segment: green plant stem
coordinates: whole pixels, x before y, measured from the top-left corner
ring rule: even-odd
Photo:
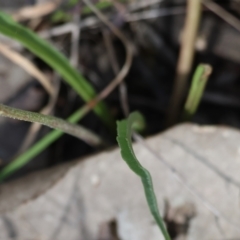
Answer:
[[[70,123],[62,119],[56,117],[28,111],[26,111],[14,108],[1,104],[0,105],[0,116],[12,118],[16,119],[35,123],[39,123],[46,126],[62,131],[78,138],[93,146],[97,146],[105,144],[104,143],[104,141],[98,136],[91,131],[85,128],[75,124]]]
[[[19,156],[13,161],[5,167],[0,171],[0,182],[4,181],[3,180],[14,172],[22,167],[29,162],[29,160],[35,157],[48,147],[51,144],[64,134],[64,133],[58,130],[53,130],[31,147],[24,153]],[[71,123],[75,123],[79,121],[86,113],[90,111],[91,110],[87,107],[82,107],[70,116],[67,120]]]
[[[18,41],[29,50],[48,64],[61,75],[66,82],[75,89],[75,90],[86,102],[89,101],[96,96],[95,90],[93,88],[82,75],[79,74],[78,71],[71,66],[67,58],[58,51],[55,48],[39,37],[32,31],[17,23],[8,15],[0,11],[0,32],[5,35]],[[103,102],[99,102],[97,106],[95,106],[94,110],[100,117],[106,125],[112,128],[112,130],[114,126],[114,122],[107,108]]]
[[[131,140],[133,128],[136,129],[136,127],[140,129],[144,127],[144,120],[141,114],[137,112],[133,112],[135,113],[131,113],[127,119],[117,122],[117,130],[118,134],[117,139],[119,146],[121,150],[121,155],[131,170],[141,178],[144,189],[147,202],[150,210],[162,233],[165,239],[166,240],[170,240],[170,237],[165,227],[163,220],[160,215],[154,190],[151,176],[147,169],[142,166],[136,157],[133,150],[132,146],[132,142]]]
[[[186,121],[190,120],[196,112],[202,97],[204,91],[206,86],[206,84],[212,71],[212,67],[210,65],[206,64],[199,64],[199,65],[196,70],[193,77],[189,93],[184,107],[183,120]]]

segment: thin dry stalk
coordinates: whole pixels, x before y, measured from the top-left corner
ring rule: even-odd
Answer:
[[[76,68],[78,67],[79,59],[79,47],[80,31],[81,31],[80,24],[80,14],[77,12],[75,12],[73,18],[73,22],[75,27],[72,29],[71,34],[71,52],[70,61],[73,67],[74,66]]]
[[[54,93],[54,89],[53,89],[49,80],[35,65],[26,58],[17,52],[9,48],[8,46],[1,43],[0,44],[0,53],[2,54],[13,62],[21,67],[32,76],[37,79],[50,95],[53,95]]]
[[[6,45],[0,43],[0,53],[2,54],[13,62],[21,67],[33,77],[36,78],[50,96],[49,102],[40,112],[40,113],[45,114],[50,114],[51,111],[55,104],[57,93],[57,88],[53,87],[51,83],[47,76],[43,73],[31,62],[26,58],[19,53],[13,50]],[[25,139],[22,144],[20,148],[19,152],[21,152],[27,149],[31,144],[34,140],[37,134],[41,127],[41,125],[37,123],[32,123],[30,128],[29,129]]]
[[[85,110],[86,111],[90,111],[91,108],[96,105],[97,102],[104,99],[105,98],[121,83],[128,73],[131,66],[133,56],[131,44],[128,40],[122,33],[122,32],[111,23],[89,0],[83,0],[88,7],[95,13],[102,22],[106,24],[111,31],[122,41],[126,50],[126,59],[124,64],[122,68],[118,74],[112,81],[104,90],[100,92],[98,96],[84,106]]]
[[[0,53],[3,53],[2,54],[13,62],[21,67],[33,77],[36,78],[50,96],[49,103],[39,112],[46,115],[50,114],[55,104],[56,99],[58,91],[56,86],[52,86],[52,85],[48,77],[43,73],[31,62],[26,58],[19,53],[11,49],[7,46],[1,43],[0,44]],[[37,134],[41,127],[41,125],[37,123],[32,123],[24,140],[20,148],[19,152],[21,152],[27,149],[31,144],[34,140]]]
[[[80,33],[81,29],[79,25],[80,25],[80,17],[79,13],[75,12],[73,19],[73,26],[71,29],[71,48],[70,61],[73,66],[77,68],[79,60],[79,45]],[[39,112],[45,115],[49,115],[54,107],[56,102],[59,90],[60,84],[60,82],[57,76],[55,76],[55,80],[53,84],[54,86],[54,93],[50,98],[48,104]],[[22,146],[20,149],[20,152],[24,152],[31,144],[34,140],[37,134],[41,127],[41,125],[37,123],[33,123],[30,128]]]
[[[111,37],[110,36],[108,31],[104,30],[103,29],[103,34],[104,40],[107,50],[108,57],[110,61],[111,66],[115,74],[117,74],[118,73],[120,69],[116,56],[115,51],[113,46]],[[121,106],[123,110],[125,116],[128,116],[129,112],[128,100],[127,95],[127,89],[126,85],[124,81],[122,81],[119,86],[119,91]]]
[[[35,139],[38,133],[42,126],[41,124],[37,123],[32,123],[30,127],[22,144],[18,151],[17,155],[27,150],[31,145]],[[59,92],[60,85],[60,81],[59,79],[55,79],[53,84],[54,94],[50,96],[49,100],[47,104],[40,112],[42,114],[47,115],[51,114],[56,103],[58,94]]]
[[[52,27],[52,28],[48,30],[44,30],[40,32],[38,32],[38,35],[42,38],[47,39],[52,37],[56,37],[64,34],[71,33],[75,31],[77,27],[75,23],[73,22],[69,22],[71,23],[66,23],[62,25],[56,27]],[[81,28],[82,23],[79,27]]]
[[[203,5],[207,7],[207,8],[213,12],[237,30],[240,31],[240,20],[227,11],[219,5],[217,3],[210,1],[203,1]]]
[[[164,8],[158,9],[153,9],[131,13],[132,12],[139,9],[139,8],[151,6],[151,4],[154,4],[162,1],[158,0],[152,0],[154,1],[149,1],[147,2],[143,1],[138,3],[138,2],[129,5],[123,15],[125,21],[127,22],[138,21],[146,19],[156,18],[164,16],[180,14],[184,14],[187,10],[183,7]],[[70,32],[71,33],[75,31],[77,26],[74,22],[69,22],[62,25],[46,30],[44,30],[38,33],[41,37],[46,39],[49,38],[56,36],[62,35]],[[93,27],[99,24],[99,20],[95,17],[91,16],[82,20],[78,27],[81,29],[84,28],[88,28]],[[134,8],[130,7],[134,5]]]
[[[167,119],[167,125],[170,126],[174,124],[177,120],[181,109],[182,104],[186,91],[188,78],[192,67],[194,55],[195,43],[196,39],[201,16],[201,0],[188,0],[187,16],[186,17],[185,24],[182,37],[180,54],[177,66],[176,76],[174,82],[173,92],[171,97],[170,102]]]
[[[173,15],[185,14],[186,12],[186,8],[184,7],[170,7],[172,8],[167,8],[153,9],[145,10],[133,13],[130,12],[125,15],[125,21],[128,22],[134,22],[144,20],[157,18],[166,16]]]
[[[141,1],[137,1],[130,3],[128,7],[129,11],[137,11],[141,9],[149,7],[149,6],[157,4],[163,2],[164,0],[145,0]]]
[[[35,19],[40,18],[52,12],[57,9],[57,7],[61,4],[62,0],[56,0],[52,1],[48,1],[44,3],[35,5],[36,6],[30,6],[24,7],[19,10],[12,15],[13,19],[16,21],[23,21],[31,19]]]

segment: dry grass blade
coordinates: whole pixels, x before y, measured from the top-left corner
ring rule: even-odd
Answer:
[[[180,112],[182,102],[186,91],[187,83],[188,78],[192,67],[194,54],[195,44],[198,28],[200,22],[201,14],[201,0],[188,0],[188,6],[186,19],[182,37],[180,54],[177,66],[177,70],[176,75],[174,82],[173,92],[171,97],[170,102],[167,119],[167,125],[170,126],[176,122]]]
[[[79,57],[79,47],[80,31],[81,31],[80,24],[80,15],[77,11],[73,16],[73,23],[75,27],[74,28],[71,32],[71,52],[70,61],[73,67],[74,66],[76,68],[78,67]]]
[[[52,1],[48,1],[44,3],[33,6],[24,7],[22,8],[12,15],[13,19],[17,21],[24,21],[26,20],[39,18],[51,13],[52,12],[61,4],[62,0],[56,0]]]
[[[40,32],[38,32],[38,35],[42,38],[47,39],[53,37],[59,36],[64,34],[71,33],[76,30],[77,27],[75,23],[71,22],[70,23],[66,23],[62,25],[56,27],[52,27],[52,28],[48,30],[44,30]]]
[[[26,58],[22,56],[22,55],[15,51],[10,49],[8,46],[1,43],[0,44],[0,53],[2,54],[13,62],[21,67],[32,76],[37,79],[50,95],[53,95],[54,93],[54,89],[53,89],[49,80],[37,67]]]
[[[123,43],[126,50],[126,59],[124,64],[122,68],[118,74],[106,88],[102,91],[99,94],[96,98],[89,102],[87,108],[92,107],[93,103],[95,106],[96,102],[97,102],[105,98],[121,83],[128,73],[131,66],[133,55],[132,51],[131,44],[128,40],[122,33],[119,29],[114,26],[96,7],[88,0],[83,0],[92,11],[98,16],[101,21],[107,25],[110,29]]]
[[[116,58],[116,56],[112,42],[111,38],[108,31],[104,30],[103,31],[103,35],[105,43],[107,50],[108,57],[110,61],[111,66],[115,74],[117,74],[118,73],[120,68]],[[124,81],[122,81],[119,86],[119,91],[121,106],[123,110],[125,116],[128,116],[129,114],[129,109],[127,95],[127,89],[126,85]]]
[[[142,1],[138,1],[130,3],[128,7],[129,11],[135,11],[140,10],[140,9],[149,7],[149,6],[157,4],[162,2],[165,0],[150,0],[146,1],[144,0]]]
[[[57,93],[57,89],[59,88],[55,88],[50,82],[50,81],[47,76],[43,73],[32,63],[26,58],[19,53],[11,49],[7,46],[3,44],[0,43],[0,53],[3,53],[2,54],[13,62],[21,67],[33,77],[37,79],[49,95],[50,96],[49,103],[39,112],[46,115],[50,114],[55,104]],[[37,123],[33,123],[28,131],[27,135],[20,148],[19,152],[22,152],[28,148],[34,140],[36,136],[37,133],[41,127],[41,125]]]
[[[35,139],[42,125],[38,123],[32,123],[20,148],[19,149],[18,154],[23,152],[27,150],[33,142]],[[60,86],[60,80],[58,79],[56,79],[53,84],[54,94],[50,96],[49,100],[47,104],[40,112],[42,114],[47,115],[51,114],[56,103],[59,90]]]
[[[208,1],[203,1],[203,3],[206,7],[217,15],[237,30],[240,31],[240,20],[227,11],[216,3],[211,1],[210,1],[206,0]]]
[[[77,12],[74,16],[74,26],[73,30],[71,27],[71,53],[70,60],[71,64],[75,67],[77,67],[78,63],[79,48],[79,44],[80,32],[81,28],[79,26],[80,21],[80,17],[78,13]],[[28,131],[28,133],[19,151],[19,153],[24,152],[32,143],[41,127],[41,124],[35,123],[33,123]],[[56,80],[53,84],[54,94],[50,95],[50,98],[48,103],[40,112],[40,113],[45,115],[49,115],[54,107],[56,102],[59,89],[60,81],[59,81],[56,76]]]
[[[152,9],[141,11],[133,13],[129,13],[125,15],[125,20],[128,22],[133,22],[143,20],[152,19],[166,16],[173,15],[185,14],[186,13],[186,9],[183,7],[171,7],[173,8],[168,8]]]

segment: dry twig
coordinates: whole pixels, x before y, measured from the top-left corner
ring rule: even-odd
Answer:
[[[72,29],[71,34],[71,52],[70,61],[72,65],[76,68],[78,67],[79,59],[79,47],[80,31],[81,31],[80,24],[80,14],[77,12],[75,12],[73,18],[73,22],[75,27]]]
[[[17,154],[21,153],[28,149],[35,139],[42,125],[38,123],[32,123],[21,146],[19,149]],[[41,114],[47,115],[51,114],[56,103],[58,94],[59,92],[60,85],[60,81],[57,76],[53,83],[54,94],[53,92],[52,96],[51,94],[49,100],[46,106],[42,109],[40,111]]]
[[[51,83],[47,76],[40,71],[35,65],[26,58],[19,53],[11,49],[7,46],[1,43],[0,44],[0,53],[3,53],[2,54],[13,62],[21,67],[32,76],[37,79],[44,88],[49,95],[50,96],[49,103],[39,112],[46,115],[51,113],[53,107],[54,107],[58,91]],[[34,140],[38,132],[41,127],[41,125],[37,123],[32,123],[30,128],[29,129],[25,139],[22,144],[20,148],[19,152],[21,152],[27,149],[31,144]]]
[[[103,35],[105,43],[107,49],[108,57],[110,61],[111,66],[115,74],[116,74],[119,72],[120,68],[116,58],[116,55],[113,46],[112,41],[109,35],[109,32],[105,30],[103,30]],[[124,81],[122,81],[119,86],[119,93],[121,105],[122,108],[125,116],[128,116],[129,112],[129,109],[127,95],[127,89],[126,85]]]
[[[110,29],[123,43],[126,50],[126,59],[124,64],[122,68],[118,74],[112,81],[104,90],[99,93],[99,95],[87,104],[86,104],[84,108],[84,112],[87,111],[88,113],[92,107],[96,105],[97,102],[105,98],[121,83],[128,73],[131,66],[132,60],[133,55],[131,45],[127,38],[123,35],[121,31],[114,26],[96,7],[88,0],[83,0],[94,13],[98,16],[101,21],[107,25]]]
[[[173,15],[185,14],[186,13],[186,9],[183,7],[171,7],[173,8],[168,8],[152,9],[141,11],[135,13],[127,12],[125,16],[125,20],[128,22],[133,22],[143,20],[152,19],[166,16]]]
[[[130,11],[137,11],[141,9],[149,7],[149,6],[157,4],[163,2],[164,0],[144,0],[140,1],[136,1],[129,4],[128,9]]]
[[[206,6],[206,7],[217,15],[237,30],[240,31],[240,20],[227,11],[219,5],[216,3],[212,1],[206,0],[208,1],[203,1],[204,6]]]
[[[177,67],[176,77],[174,81],[174,87],[168,111],[167,121],[167,125],[171,126],[176,122],[179,115],[183,99],[186,91],[187,83],[188,78],[192,67],[194,54],[196,35],[197,37],[198,26],[200,22],[201,12],[201,0],[188,0],[188,7],[186,19],[182,37],[180,54]]]
[[[13,19],[17,21],[24,21],[26,20],[39,18],[51,13],[52,12],[61,4],[62,0],[56,0],[52,1],[47,1],[46,3],[38,4],[34,6],[30,6],[24,7],[19,10],[12,15]]]
[[[37,79],[50,95],[51,95],[54,93],[54,89],[53,89],[49,80],[34,64],[17,52],[13,50],[11,50],[8,46],[1,43],[0,44],[0,53],[2,54],[13,62],[21,67],[32,76]]]
[[[125,12],[126,16],[124,16],[124,17],[127,22],[132,21],[136,21],[147,18],[156,18],[156,17],[169,15],[176,14],[180,14],[185,13],[185,8],[181,8],[161,9],[152,9],[142,12],[130,14],[130,13],[150,6],[159,3],[160,3],[164,0],[147,0],[149,1],[142,0],[144,1],[139,1],[131,3],[127,6],[127,12]],[[58,36],[66,33],[75,31],[76,27],[77,27],[75,23],[71,22],[72,23],[66,23],[60,26],[54,27],[48,30],[45,30],[41,32],[39,32],[39,35],[44,38],[49,38],[54,36]],[[100,22],[97,18],[90,16],[81,21],[80,25],[79,23],[79,28],[84,28],[91,27]]]

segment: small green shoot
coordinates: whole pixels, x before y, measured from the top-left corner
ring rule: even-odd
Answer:
[[[140,163],[136,157],[133,150],[132,145],[131,136],[132,138],[132,131],[137,128],[139,129],[144,128],[144,120],[142,115],[138,112],[132,112],[128,118],[117,122],[117,130],[118,134],[117,139],[119,146],[121,150],[121,155],[131,170],[141,178],[144,189],[147,202],[150,210],[165,239],[166,240],[170,240],[170,237],[166,229],[162,218],[160,215],[155,194],[153,186],[152,179],[150,174]]]
[[[199,64],[194,74],[191,85],[189,93],[184,107],[183,120],[186,121],[190,120],[193,116],[197,110],[199,105],[206,86],[208,79],[212,72],[212,68],[210,65],[206,64]]]
[[[0,33],[1,33],[20,42],[24,46],[33,53],[47,63],[56,71],[60,74],[63,78],[86,102],[89,101],[96,96],[95,90],[87,80],[75,69],[71,66],[67,58],[52,46],[45,41],[39,37],[31,30],[17,23],[8,15],[0,11]],[[98,116],[102,119],[105,124],[111,128],[113,127],[114,122],[107,108],[101,101],[94,109]]]

